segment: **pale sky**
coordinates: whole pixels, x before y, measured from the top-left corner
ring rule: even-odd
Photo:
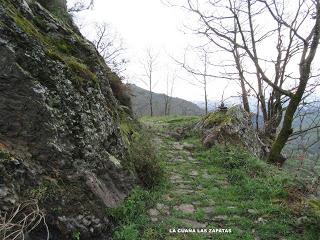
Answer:
[[[144,71],[141,63],[145,57],[146,49],[151,48],[159,54],[154,77],[157,83],[154,87],[153,92],[165,92],[167,74],[171,75],[175,70],[179,78],[176,78],[173,96],[182,98],[193,101],[203,101],[203,90],[198,87],[187,83],[194,81],[193,77],[189,75],[180,67],[176,65],[172,58],[173,57],[182,61],[185,50],[190,45],[195,46],[200,45],[204,41],[199,40],[197,36],[189,33],[183,33],[187,31],[184,24],[189,26],[196,23],[197,19],[178,8],[169,7],[165,5],[159,0],[95,0],[95,4],[92,10],[84,11],[76,15],[76,19],[84,26],[81,29],[82,33],[91,41],[95,23],[107,22],[122,38],[126,49],[125,56],[129,61],[126,73],[126,82],[134,83],[139,86],[145,88],[147,87],[141,80],[145,78],[143,75]],[[217,101],[221,99],[222,92],[226,89],[225,97],[237,95],[240,89],[235,81],[227,82],[226,80],[209,78],[208,95],[209,100]],[[212,54],[213,61],[217,64],[226,57],[227,53],[216,52]],[[188,59],[188,65],[203,67],[199,63],[195,55],[189,54]],[[266,44],[263,49],[259,49],[260,53],[270,55],[270,47]],[[211,74],[219,75],[220,69],[210,69]],[[67,0],[70,5],[77,0]],[[298,69],[295,64],[293,69]],[[266,19],[261,19],[262,23]],[[272,42],[271,46],[275,46]]]
[[[190,84],[181,78],[185,79],[188,78],[189,82],[194,80],[191,76],[187,76],[181,68],[175,64],[171,57],[182,59],[184,49],[190,45],[194,44],[196,38],[191,34],[186,34],[183,25],[187,20],[190,21],[190,15],[187,15],[179,9],[166,6],[159,0],[140,0],[136,1],[128,0],[96,0],[94,8],[89,11],[84,11],[76,16],[83,25],[82,33],[90,39],[93,27],[95,22],[105,22],[111,25],[123,38],[126,49],[126,56],[130,61],[126,70],[127,81],[145,88],[146,87],[139,79],[143,79],[143,69],[141,63],[143,60],[146,48],[151,48],[159,54],[158,61],[155,73],[155,79],[157,83],[154,88],[154,92],[165,92],[167,74],[171,75],[176,70],[180,78],[175,79],[174,96],[194,101],[203,101],[203,90],[196,86]],[[209,84],[209,99],[216,99],[220,99],[220,95],[227,83],[223,82],[215,81],[211,79],[211,84]],[[196,64],[196,60],[191,60],[190,65]],[[75,0],[69,0],[70,5]]]

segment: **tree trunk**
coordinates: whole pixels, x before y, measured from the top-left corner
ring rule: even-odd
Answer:
[[[311,33],[310,40],[312,36],[312,41],[310,45],[308,41],[305,41],[299,68],[300,78],[299,85],[296,92],[290,99],[289,104],[285,113],[284,118],[283,124],[279,134],[276,139],[272,146],[269,156],[268,160],[273,163],[280,165],[284,163],[285,159],[282,157],[281,152],[293,131],[292,128],[292,124],[294,115],[299,105],[305,91],[310,75],[312,61],[313,61],[319,44],[320,34],[320,4],[318,1],[316,8],[316,22],[314,28]]]
[[[152,105],[153,101],[153,97],[152,92],[150,87],[150,102],[149,100],[150,108],[150,115],[152,118],[153,114],[153,103]]]
[[[250,113],[250,108],[248,99],[248,95],[246,90],[244,81],[241,77],[240,80],[242,92],[242,99],[244,110],[249,113]]]
[[[204,89],[205,97],[204,95],[205,99],[205,113],[207,116],[208,112],[208,105],[207,94],[207,90],[205,85]]]
[[[208,112],[208,107],[207,92],[207,65],[208,61],[207,56],[207,52],[205,52],[204,61],[204,71],[203,80],[204,86],[205,108],[205,113],[207,116]]]
[[[290,98],[289,104],[285,113],[282,127],[276,139],[273,144],[268,158],[269,162],[282,166],[285,160],[281,154],[281,152],[293,131],[292,126],[294,115],[299,105],[304,93],[309,79],[311,64],[307,62],[300,66],[301,71],[300,83],[298,87],[297,91],[291,99]]]
[[[243,72],[243,70],[241,64],[240,55],[238,51],[238,49],[236,45],[234,45],[234,48],[232,52],[236,65],[236,67],[238,71],[240,82],[242,93],[242,97],[243,107],[246,112],[250,113],[250,108],[248,98],[248,94],[245,85],[245,78]],[[236,40],[236,36],[237,30],[236,30],[235,31],[235,42]],[[236,26],[235,24],[235,30],[236,28]]]

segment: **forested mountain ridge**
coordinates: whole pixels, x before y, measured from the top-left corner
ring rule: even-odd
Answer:
[[[164,94],[154,93],[153,91],[153,108],[154,116],[160,116],[165,115],[165,97],[169,98],[169,115],[201,115],[205,111],[195,104],[189,101],[179,98],[174,97],[170,97]],[[132,104],[132,108],[134,113],[137,117],[146,116],[150,116],[149,97],[150,92],[133,84],[127,84],[130,92]]]

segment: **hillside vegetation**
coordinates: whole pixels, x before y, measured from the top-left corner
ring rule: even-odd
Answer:
[[[183,128],[187,129],[194,125],[201,118],[197,117],[146,117],[141,120],[153,134],[154,142],[158,147],[158,156],[166,175],[161,184],[149,191],[145,191],[139,188],[135,189],[122,206],[108,213],[117,219],[119,225],[114,234],[114,239],[132,240],[137,239],[192,239],[196,240],[205,239],[228,239],[232,240],[245,239],[258,239],[269,240],[280,239],[295,240],[299,239],[316,240],[320,239],[320,222],[319,201],[306,198],[307,189],[285,170],[281,170],[253,156],[239,147],[230,145],[217,145],[207,150],[202,146],[200,136],[194,133],[184,136],[182,140],[177,140],[171,136],[172,131]],[[212,233],[173,233],[179,229],[187,231],[194,229],[212,229]]]
[[[149,99],[149,91],[139,87],[133,84],[129,84],[128,87],[131,94],[131,97],[133,113],[138,117],[146,116],[150,116]],[[199,115],[204,113],[204,110],[199,107],[195,104],[189,101],[179,98],[172,97],[170,100],[170,110],[169,115]],[[154,116],[160,116],[165,115],[165,94],[153,93],[153,110]]]

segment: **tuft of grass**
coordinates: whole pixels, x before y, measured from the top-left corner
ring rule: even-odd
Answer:
[[[63,56],[56,51],[52,50],[53,49],[48,49],[46,52],[47,55],[52,59],[57,61],[64,62]]]
[[[129,239],[136,240],[141,239],[140,232],[148,232],[150,221],[148,216],[147,209],[151,208],[160,198],[166,188],[166,184],[162,182],[162,184],[156,187],[151,190],[145,190],[140,187],[136,187],[131,193],[129,197],[122,204],[122,205],[114,209],[107,209],[107,214],[111,216],[115,220],[118,225],[114,232],[113,239],[118,240],[125,240]],[[149,231],[148,236],[154,233]]]
[[[71,70],[77,74],[77,76],[85,81],[92,80],[90,81],[97,82],[97,76],[89,70],[89,68],[84,64],[79,62],[77,59],[73,58],[65,58],[64,60],[67,65]]]
[[[83,83],[88,82],[98,83],[98,79],[96,75],[89,69],[87,65],[84,64],[79,62],[79,60],[73,57],[66,57],[65,55],[61,54],[57,51],[52,49],[48,49],[47,51],[46,49],[46,53],[51,59],[65,63],[75,74],[72,79],[76,85],[81,86]]]

